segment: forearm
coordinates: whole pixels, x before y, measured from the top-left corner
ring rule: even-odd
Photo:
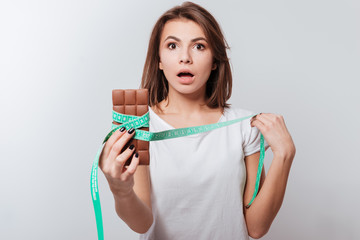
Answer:
[[[116,211],[119,217],[134,231],[138,233],[145,233],[149,229],[152,224],[153,220],[152,210],[136,195],[134,191],[133,191],[126,196],[118,196],[114,194],[115,206]]]
[[[262,187],[250,208],[244,210],[245,212],[245,217],[247,224],[249,232],[256,233],[252,235],[261,237],[267,232],[270,227],[272,222],[277,214],[282,204],[286,188],[289,173],[294,156],[275,156],[270,167],[267,175]]]

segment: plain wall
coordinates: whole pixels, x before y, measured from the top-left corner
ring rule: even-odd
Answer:
[[[127,89],[139,87],[150,34],[154,23],[163,12],[182,1],[68,1],[29,1],[9,0],[0,2],[0,137],[1,155],[0,239],[97,239],[95,220],[90,191],[90,169],[97,150],[111,126],[111,90],[116,88]],[[329,1],[322,0],[288,1],[204,1],[195,1],[210,11],[219,22],[231,48],[229,52],[233,73],[233,93],[230,101],[233,105],[258,112],[269,112],[283,115],[297,148],[297,152],[290,174],[283,205],[269,232],[263,239],[360,239],[358,220],[360,196],[359,189],[359,128],[360,32],[360,2],[355,0]],[[99,170],[99,184],[106,239],[138,239],[138,234],[134,233],[116,215],[112,196],[103,174]],[[266,151],[266,169],[271,163],[272,151]]]

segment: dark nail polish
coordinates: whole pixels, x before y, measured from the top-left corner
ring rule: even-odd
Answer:
[[[134,128],[130,128],[128,132],[130,134],[131,134],[136,130]]]
[[[131,144],[129,148],[131,151],[134,147],[134,144]]]
[[[118,130],[121,132],[122,132],[127,128],[123,127]]]
[[[139,154],[137,153],[135,153],[135,157],[138,158]]]

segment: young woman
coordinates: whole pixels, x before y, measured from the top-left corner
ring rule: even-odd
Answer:
[[[291,165],[295,154],[295,147],[282,116],[269,113],[263,113],[239,123],[202,133],[179,138],[150,142],[150,166],[138,166],[139,158],[133,146],[120,153],[123,146],[134,136],[134,129],[122,129],[114,133],[106,143],[99,164],[107,179],[115,200],[116,213],[134,231],[141,234],[140,239],[172,240],[189,239],[238,239],[259,238],[265,235],[281,206]],[[150,102],[150,121],[149,128],[151,132],[223,122],[251,115],[251,111],[231,107],[225,102],[231,97],[232,77],[226,51],[228,47],[218,24],[211,14],[200,6],[190,2],[186,2],[165,12],[156,23],[151,35],[141,86],[149,90]],[[270,146],[274,156],[266,178],[263,170],[259,192],[249,209],[245,207],[250,201],[254,190],[259,157],[260,131],[266,140],[266,148]],[[124,164],[133,154],[132,161],[129,167],[125,169]]]

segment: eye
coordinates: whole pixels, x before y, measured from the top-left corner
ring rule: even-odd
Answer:
[[[170,43],[167,45],[169,49],[175,49],[176,48],[176,44],[174,43]]]
[[[197,50],[201,50],[205,49],[205,46],[202,44],[199,43],[195,45],[195,47]]]

